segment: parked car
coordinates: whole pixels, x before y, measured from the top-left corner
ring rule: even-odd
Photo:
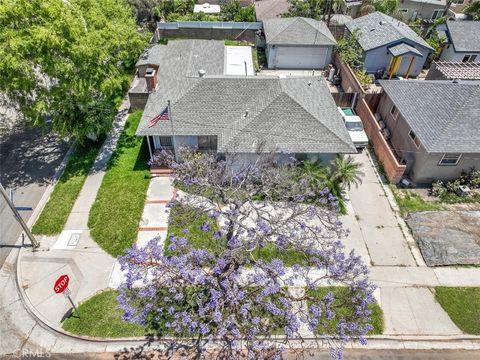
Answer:
[[[352,141],[356,147],[362,149],[368,145],[368,138],[364,130],[362,121],[360,117],[356,115],[353,109],[349,108],[345,108],[337,107],[342,116],[345,122],[345,125],[350,136]]]

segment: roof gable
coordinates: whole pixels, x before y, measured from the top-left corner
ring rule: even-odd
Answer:
[[[380,12],[375,12],[370,14],[357,18],[345,24],[349,31],[353,32],[358,29],[358,41],[364,51],[371,50],[383,46],[389,45],[396,42],[407,40],[426,49],[433,51],[433,48],[407,25],[404,23]]]
[[[480,52],[480,21],[466,21],[447,21],[447,27],[450,39],[454,47],[456,52]]]
[[[293,18],[280,18],[263,20],[264,30],[267,44],[284,45],[335,45],[336,41],[328,28],[324,22],[312,19],[299,17]]]

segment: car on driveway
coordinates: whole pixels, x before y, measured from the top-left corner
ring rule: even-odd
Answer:
[[[352,141],[357,148],[362,149],[368,145],[368,138],[364,130],[362,121],[360,117],[356,115],[353,109],[347,108],[337,107],[342,116],[345,122],[345,125],[350,136]]]

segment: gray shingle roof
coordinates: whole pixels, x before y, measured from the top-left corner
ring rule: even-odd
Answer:
[[[444,81],[417,81],[413,80],[403,81],[395,80],[391,81],[383,80],[379,82],[383,88],[428,152],[433,153],[480,153],[480,123],[479,119],[480,109],[480,84],[456,83]]]
[[[323,79],[319,78],[286,78],[251,76],[224,76],[224,41],[198,40],[179,40],[169,42],[159,61],[158,86],[157,91],[150,94],[137,131],[137,135],[172,135],[171,121],[161,121],[149,128],[149,120],[164,110],[170,100],[175,135],[218,135],[218,151],[256,152],[256,144],[265,142],[265,150],[314,153],[351,153],[355,150],[335,103]],[[198,69],[206,69],[206,75],[199,78]]]
[[[267,19],[263,21],[264,31],[267,44],[284,45],[335,45],[336,43],[335,39],[324,22],[308,18],[296,17],[292,18],[285,18]]]
[[[392,46],[388,48],[389,52],[394,56],[399,56],[407,54],[411,54],[422,57],[423,55],[416,49],[404,43],[400,43],[400,44]]]
[[[166,49],[166,45],[157,44],[147,48],[142,54],[136,64],[136,66],[146,65],[150,64],[159,65],[159,59],[161,58],[162,52]]]
[[[447,24],[448,33],[450,34],[450,38],[454,47],[456,52],[480,52],[480,21],[448,21]]]
[[[358,28],[358,41],[364,51],[371,50],[383,46],[399,42],[403,40],[407,40],[422,47],[433,51],[433,48],[430,46],[406,24],[380,12],[376,12],[357,18],[345,24],[345,25],[351,33]]]

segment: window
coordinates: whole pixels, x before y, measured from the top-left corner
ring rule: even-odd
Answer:
[[[163,148],[172,148],[173,146],[172,137],[170,136],[159,136],[159,138],[160,146]]]
[[[398,118],[398,110],[395,105],[392,105],[392,107],[390,111],[390,113],[395,120]]]
[[[470,55],[465,55],[463,59],[462,60],[463,63],[472,62],[474,62],[476,59],[477,55],[473,55],[474,54]]]
[[[217,137],[215,136],[198,136],[198,149],[201,151],[216,151],[217,149]]]
[[[409,132],[409,136],[412,140],[417,148],[418,149],[420,147],[421,143],[419,139],[417,137],[415,133],[411,130]]]
[[[444,9],[438,9],[433,11],[431,19],[437,19],[441,17],[442,17],[443,13],[444,13]]]
[[[463,154],[457,153],[445,153],[442,157],[442,158],[438,164],[438,165],[445,166],[453,166],[457,165],[462,155]]]

